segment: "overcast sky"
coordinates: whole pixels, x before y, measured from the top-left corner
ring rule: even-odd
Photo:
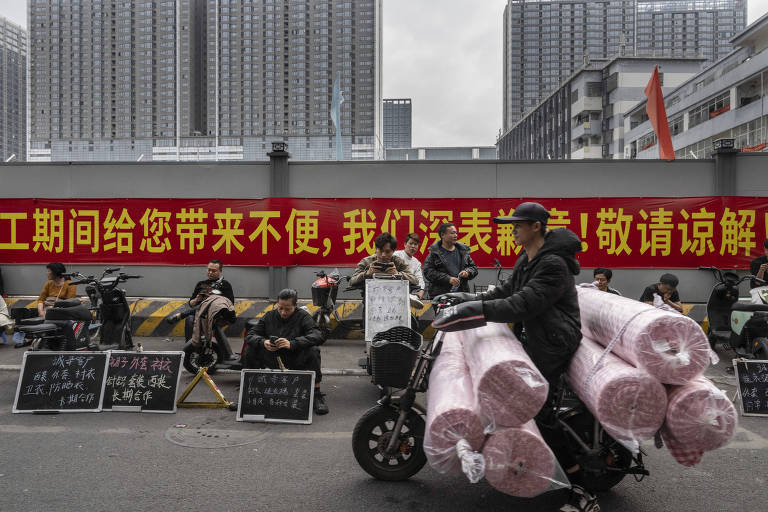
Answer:
[[[411,98],[413,102],[413,146],[465,146],[494,145],[502,120],[502,17],[505,0],[383,0],[384,98]],[[22,0],[0,0],[0,15],[26,27],[26,2]],[[768,12],[768,0],[748,0],[748,23]]]

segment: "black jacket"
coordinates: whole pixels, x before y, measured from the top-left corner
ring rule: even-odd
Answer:
[[[320,330],[308,312],[303,309],[297,308],[287,320],[283,320],[278,311],[274,309],[263,315],[246,333],[246,343],[256,348],[271,336],[283,337],[289,340],[291,344],[289,352],[294,353],[315,346],[322,345],[325,341]],[[282,348],[281,352],[286,351]]]
[[[451,276],[447,272],[446,264],[439,248],[441,242],[439,240],[429,247],[429,253],[424,263],[423,272],[424,277],[427,282],[427,291],[430,297],[435,297],[441,294],[450,292],[452,287],[449,280]],[[469,246],[457,242],[454,249],[459,251],[461,264],[460,265],[461,270],[466,270],[469,275],[468,279],[461,279],[459,291],[469,292],[469,288],[468,281],[475,278],[478,273],[477,267],[470,255],[470,250]]]
[[[224,297],[226,297],[234,304],[235,300],[232,285],[227,281],[223,279],[219,280],[204,280],[197,283],[191,296],[189,301],[195,299],[200,292],[209,293],[211,289],[218,289]]]
[[[530,262],[525,251],[521,252],[511,275],[502,286],[478,296],[483,302],[483,311],[487,320],[494,322],[514,322],[514,332],[520,338],[525,327],[524,346],[539,369],[550,382],[565,370],[582,337],[577,293],[574,278],[580,271],[579,263],[575,258],[575,253],[581,251],[581,242],[574,233],[566,229],[557,229],[547,232],[544,244]]]

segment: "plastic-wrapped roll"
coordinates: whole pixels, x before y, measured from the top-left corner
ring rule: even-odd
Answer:
[[[611,352],[636,367],[644,369],[661,382],[667,384],[683,384],[702,374],[710,362],[710,347],[706,336],[698,324],[692,319],[674,312],[665,311],[634,300],[586,287],[577,287],[583,335],[606,347],[617,337]]]
[[[496,489],[512,496],[530,498],[555,489],[569,486],[568,481],[554,454],[544,440],[534,422],[532,420],[522,426],[500,428],[489,436],[483,448],[482,453],[485,459],[485,478]]]
[[[499,323],[490,323],[482,327],[459,332],[480,410],[483,416],[493,426],[518,426],[526,423],[537,414],[546,401],[548,390],[548,384],[507,325]]]
[[[738,416],[735,407],[725,394],[706,378],[700,377],[684,385],[668,387],[668,404],[665,424],[662,428],[662,437],[674,458],[682,465],[693,466],[699,462],[704,452],[717,449],[728,443],[733,436],[738,422]]]
[[[478,412],[470,374],[465,361],[461,343],[456,333],[445,333],[441,352],[434,364],[430,374],[427,401],[427,414],[424,450],[431,467],[442,473],[461,472],[461,466],[456,450],[456,444],[463,439],[467,441],[472,449],[476,451],[481,447],[485,436],[483,423]]]
[[[667,396],[666,389],[658,380],[642,370],[634,367],[612,354],[607,354],[598,365],[605,348],[584,337],[571,362],[567,375],[571,388],[588,407],[609,434],[618,440],[634,443],[653,437],[664,421],[667,405]]]

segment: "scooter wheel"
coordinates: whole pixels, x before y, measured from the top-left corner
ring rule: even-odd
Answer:
[[[393,454],[384,453],[398,417],[398,411],[392,407],[379,405],[368,410],[360,419],[355,426],[352,437],[353,451],[355,458],[362,469],[375,478],[386,481],[400,481],[408,479],[419,471],[426,464],[426,457],[423,448],[423,442],[425,427],[424,419],[417,412],[412,412],[407,419],[400,434],[400,441],[397,451]]]
[[[212,348],[207,350],[190,345],[184,349],[184,356],[183,365],[186,370],[195,376],[202,367],[207,367],[209,375],[215,373],[217,364],[219,360],[218,350]]]

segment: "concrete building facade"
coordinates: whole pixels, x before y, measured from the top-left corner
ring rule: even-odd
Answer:
[[[391,148],[412,148],[412,102],[410,98],[402,99],[383,99],[383,143],[385,150]]]
[[[768,15],[761,18],[731,40],[736,49],[711,67],[687,80],[665,95],[665,105],[676,159],[698,159],[711,157],[713,150],[713,142],[719,139],[734,139],[734,149],[746,152],[765,151],[768,140],[768,103],[765,98],[768,87]],[[625,114],[625,139],[624,152],[626,158],[648,159],[659,158],[657,138],[645,112],[646,102],[642,101]]]
[[[729,40],[746,26],[746,0],[598,0],[594,1],[554,0],[508,0],[504,13],[504,52],[503,132],[507,131],[520,119],[560,84],[562,80],[590,60],[613,57],[618,54],[638,56],[681,57],[701,57],[713,63],[731,51]]]
[[[598,59],[587,64],[565,79],[561,85],[500,137],[497,143],[499,159],[508,160],[624,158],[624,114],[645,98],[644,90],[655,66],[659,66],[662,90],[668,92],[699,72],[705,60],[700,58],[665,58],[617,57],[613,59]]]
[[[333,82],[338,79],[345,98],[341,109],[344,159],[374,158],[380,148],[381,120],[381,0],[335,2],[316,0],[185,0],[63,1],[30,0],[32,120],[30,143],[32,159],[37,161],[150,160],[265,160],[271,140],[287,141],[296,160],[335,159],[334,127],[329,119]]]
[[[27,32],[21,27],[0,16],[0,156],[4,162],[10,158],[19,161],[26,161],[27,115],[27,94],[26,90],[27,78],[26,74],[27,64]]]
[[[497,160],[497,152],[495,146],[480,146],[478,147],[427,147],[405,148],[385,148],[385,160],[441,160],[445,161],[482,160]]]

